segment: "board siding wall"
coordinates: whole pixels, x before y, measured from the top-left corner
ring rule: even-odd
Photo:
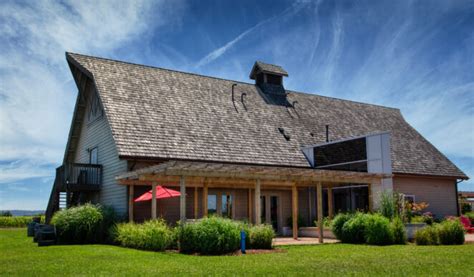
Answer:
[[[127,161],[119,159],[117,150],[112,135],[111,129],[106,119],[105,115],[98,119],[90,123],[87,122],[88,107],[85,111],[84,121],[82,124],[76,152],[74,158],[74,162],[79,163],[89,163],[89,149],[97,147],[98,151],[98,163],[102,165],[102,186],[100,192],[90,201],[97,202],[103,205],[108,205],[113,207],[119,214],[123,214],[127,213],[127,196],[126,187],[117,184],[115,177],[127,170]],[[88,101],[91,99],[88,96]]]
[[[406,177],[394,176],[394,189],[395,191],[409,195],[415,195],[415,202],[425,202],[429,204],[429,207],[425,210],[432,212],[436,217],[455,216],[457,215],[456,193],[455,180],[420,177]]]

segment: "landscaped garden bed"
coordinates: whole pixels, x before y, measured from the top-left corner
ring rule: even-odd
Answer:
[[[63,245],[44,247],[36,247],[26,235],[26,228],[20,229],[0,229],[0,275],[11,276],[52,276],[105,275],[109,276],[120,275],[162,275],[166,276],[177,275],[308,275],[335,276],[359,275],[368,276],[392,275],[415,276],[472,276],[472,270],[470,265],[474,259],[474,245],[434,246],[397,245],[381,247],[347,244],[326,244],[322,245],[277,247],[277,252],[255,255],[240,255],[206,256],[181,254],[177,252],[158,252],[138,250],[111,245],[94,244],[86,245]]]

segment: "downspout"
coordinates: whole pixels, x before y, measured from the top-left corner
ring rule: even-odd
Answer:
[[[459,202],[458,185],[460,183],[464,181],[463,179],[460,179],[460,181],[455,180],[455,186],[456,200],[457,216],[459,217],[461,214]]]

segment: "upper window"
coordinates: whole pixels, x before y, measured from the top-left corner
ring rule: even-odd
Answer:
[[[95,90],[94,90],[91,95],[88,106],[88,122],[91,122],[99,118],[103,115],[103,111],[100,103],[98,95]]]
[[[89,163],[92,164],[98,164],[98,148],[96,147],[94,148],[92,148],[89,152]]]

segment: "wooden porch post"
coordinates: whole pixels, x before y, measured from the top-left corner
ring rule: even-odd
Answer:
[[[180,221],[183,222],[186,220],[186,193],[185,178],[184,176],[180,176]]]
[[[260,179],[258,179],[256,180],[254,197],[255,217],[255,224],[260,224],[261,222],[261,217],[260,219],[261,214],[261,210],[260,197],[261,182]]]
[[[205,180],[203,186],[202,202],[203,212],[203,217],[207,217],[208,215],[208,187],[207,180]]]
[[[293,226],[292,231],[293,235],[293,239],[298,239],[298,226],[297,222],[298,218],[298,193],[296,185],[296,183],[292,185],[292,224]]]
[[[197,185],[194,189],[194,219],[198,219],[198,188]]]
[[[152,182],[152,200],[151,211],[151,215],[152,219],[156,219],[157,208],[156,197],[156,187],[157,183],[156,182]]]
[[[129,215],[129,222],[133,222],[134,220],[134,189],[134,185],[130,185],[129,188],[129,207],[128,211]]]
[[[322,186],[321,182],[318,182],[317,187],[317,203],[318,223],[319,239],[319,243],[323,243],[323,228],[324,230],[323,221],[323,208],[322,201],[323,203],[322,194]]]
[[[332,188],[330,185],[328,188],[328,215],[329,219],[332,219],[333,217],[334,208],[333,207],[333,193]]]
[[[248,192],[248,219],[249,223],[252,223],[252,197],[251,190],[249,187]]]

